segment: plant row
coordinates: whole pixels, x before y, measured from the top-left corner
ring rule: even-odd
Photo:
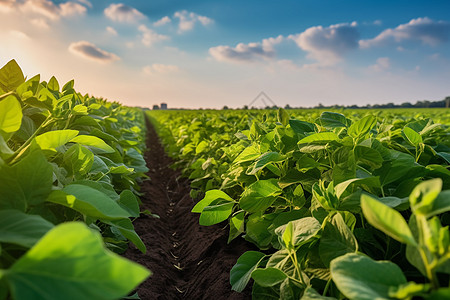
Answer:
[[[39,75],[26,80],[19,66],[13,59],[0,70],[0,299],[118,299],[127,295],[151,273],[145,268],[112,252],[120,253],[125,251],[129,239],[142,253],[147,250],[135,231],[131,220],[139,216],[138,184],[144,177],[147,170],[142,155],[144,147],[144,117],[142,111],[78,93],[74,89],[74,81],[70,81],[61,87],[53,76],[48,82],[40,81]]]
[[[169,111],[149,112],[150,118],[156,126],[169,154],[177,160],[176,164],[192,181],[192,196],[201,198],[192,211],[200,214],[199,223],[207,226],[227,221],[229,228],[229,242],[241,235],[264,251],[248,251],[241,256],[231,271],[230,281],[233,290],[242,291],[253,278],[253,299],[410,299],[414,297],[437,299],[450,297],[450,243],[448,226],[450,222],[450,143],[449,112],[445,110],[357,111],[323,112],[316,110],[273,111],[205,111],[185,112]]]

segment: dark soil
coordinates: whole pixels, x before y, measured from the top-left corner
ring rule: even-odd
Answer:
[[[251,293],[248,289],[241,293],[232,292],[229,280],[229,272],[240,255],[252,247],[245,240],[238,238],[227,245],[228,228],[225,223],[207,227],[198,225],[199,215],[190,212],[195,203],[190,196],[189,180],[180,176],[180,172],[170,168],[172,161],[166,154],[152,125],[147,123],[148,130],[147,141],[147,151],[144,156],[150,170],[148,174],[150,180],[144,182],[140,191],[144,194],[141,198],[144,208],[160,216],[160,219],[148,216],[142,216],[134,222],[135,229],[147,247],[147,253],[143,254],[131,244],[124,256],[145,266],[152,271],[152,276],[138,287],[138,293],[141,299],[211,299],[215,300],[228,299],[251,299]]]

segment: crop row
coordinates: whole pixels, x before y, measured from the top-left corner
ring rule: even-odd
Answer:
[[[138,185],[147,170],[142,154],[144,148],[143,111],[77,93],[74,89],[74,82],[70,81],[61,87],[53,76],[48,82],[40,81],[39,75],[26,80],[19,66],[13,59],[0,70],[0,299],[118,299],[128,294],[151,273],[143,267],[112,252],[122,253],[127,248],[128,240],[143,252],[147,250],[134,229],[131,219],[140,216]]]
[[[250,251],[243,254],[231,271],[230,282],[233,290],[242,291],[253,278],[253,299],[410,299],[414,297],[437,299],[449,297],[450,251],[449,225],[450,221],[450,142],[449,113],[445,110],[355,111],[321,112],[316,110],[290,111],[280,110],[276,111],[154,111],[148,113],[176,164],[191,179],[192,195],[201,199],[192,211],[200,214],[199,223],[206,226],[227,221],[229,228],[229,241],[242,236],[263,251]]]

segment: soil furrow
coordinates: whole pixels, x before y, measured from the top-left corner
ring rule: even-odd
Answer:
[[[198,225],[198,215],[190,212],[195,203],[190,197],[189,180],[180,176],[180,172],[170,168],[172,161],[166,154],[153,127],[147,122],[147,150],[144,156],[150,170],[148,174],[151,179],[144,182],[141,188],[143,207],[161,218],[142,216],[134,222],[136,232],[140,235],[148,250],[146,254],[142,254],[131,244],[124,256],[137,262],[149,268],[153,274],[149,279],[139,286],[138,293],[142,299],[212,299],[216,300],[227,299],[251,299],[250,291],[246,290],[242,293],[233,292],[229,283],[229,272],[239,256],[246,251],[251,249],[251,245],[239,238],[228,245],[227,240],[228,230],[225,223],[214,226],[206,227]]]

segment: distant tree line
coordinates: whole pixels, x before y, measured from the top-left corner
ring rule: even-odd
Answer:
[[[320,103],[316,106],[312,107],[314,109],[340,109],[344,108],[349,109],[379,109],[402,108],[450,108],[450,96],[449,96],[442,100],[434,101],[424,100],[418,101],[414,104],[408,102],[404,102],[400,104],[395,104],[391,102],[386,104],[377,104],[371,105],[369,104],[364,106],[352,105],[344,106],[346,105],[337,105],[325,106]],[[283,108],[288,109],[308,109],[305,107],[292,107],[288,104]],[[256,107],[251,107],[244,105],[241,109],[259,109]],[[278,109],[278,106],[267,106],[263,109]],[[229,106],[225,106],[221,109],[229,109]]]

